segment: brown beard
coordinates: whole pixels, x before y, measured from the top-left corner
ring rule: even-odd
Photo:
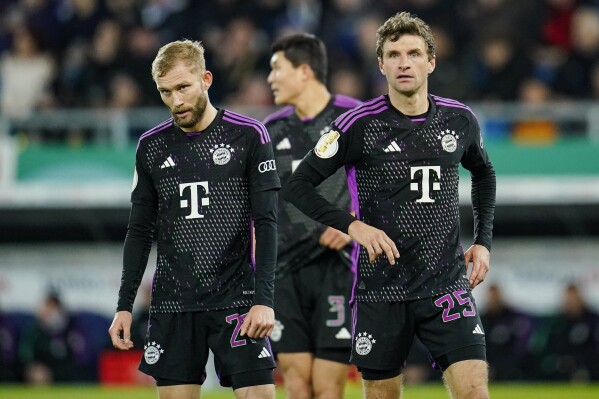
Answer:
[[[187,122],[177,117],[176,113],[183,111],[184,109],[171,110],[174,120],[177,125],[182,128],[191,128],[195,126],[199,123],[203,116],[207,106],[208,101],[206,92],[203,92],[198,99],[192,109],[186,111],[191,111],[191,119]]]

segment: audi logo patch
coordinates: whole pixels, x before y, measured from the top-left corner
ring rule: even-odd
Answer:
[[[258,171],[261,173],[266,173],[264,172],[272,171],[276,170],[276,167],[275,160],[269,160],[267,161],[261,162],[258,167]]]

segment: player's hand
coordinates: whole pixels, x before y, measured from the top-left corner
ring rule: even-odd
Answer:
[[[379,229],[375,228],[360,221],[356,220],[349,225],[348,232],[350,237],[364,247],[368,251],[370,263],[374,262],[378,257],[384,254],[391,265],[395,265],[395,259],[400,257],[399,252],[394,242],[389,238],[385,232]]]
[[[340,250],[351,242],[351,236],[331,227],[327,227],[320,237],[319,244],[325,247],[335,250]]]
[[[127,311],[118,311],[115,315],[111,325],[108,331],[114,348],[122,350],[128,350],[133,348],[133,343],[130,338],[131,338],[130,330],[132,323],[132,314]]]
[[[473,288],[485,280],[490,267],[490,253],[488,249],[482,245],[474,244],[465,253],[465,263],[467,272],[471,262],[472,264],[472,268],[469,279],[470,287]]]
[[[271,334],[275,324],[274,311],[272,308],[264,305],[255,305],[250,308],[250,310],[246,316],[240,330],[240,335],[243,336],[247,335],[250,338],[263,338]]]

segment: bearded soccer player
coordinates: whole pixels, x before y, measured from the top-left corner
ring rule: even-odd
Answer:
[[[313,221],[304,215],[294,206],[279,198],[278,230],[279,234],[275,298],[276,324],[271,339],[279,367],[282,371],[288,396],[292,399],[317,398],[342,398],[349,367],[351,347],[351,317],[348,304],[351,293],[352,276],[349,259],[350,238],[347,234]],[[322,41],[313,35],[301,33],[281,38],[272,45],[271,70],[268,79],[276,105],[287,105],[264,120],[273,141],[277,167],[283,185],[302,158],[330,128],[330,123],[344,112],[360,104],[358,100],[343,95],[332,95],[326,87],[327,67],[326,49]],[[327,198],[349,211],[350,201],[345,174],[340,170],[320,185],[321,191]]]
[[[272,370],[275,366],[268,338],[274,325],[273,296],[276,259],[276,223],[277,191],[280,187],[270,138],[263,124],[246,116],[212,106],[207,93],[213,79],[210,71],[206,70],[203,47],[200,43],[186,40],[169,43],[160,49],[152,65],[152,75],[162,99],[173,117],[140,136],[137,148],[131,212],[124,248],[124,262],[116,315],[109,330],[113,345],[122,351],[133,347],[130,337],[132,305],[146,266],[154,233],[157,229],[157,267],[153,282],[149,323],[140,370],[156,379],[160,399],[198,399],[210,348],[214,353],[216,370],[222,386],[232,386],[236,398],[275,398]],[[256,242],[255,261],[252,256],[252,222],[255,226]]]
[[[361,370],[366,398],[399,398],[401,391],[401,372],[414,337],[418,336],[430,353],[435,365],[443,371],[444,380],[452,398],[488,398],[488,379],[484,330],[470,290],[483,281],[489,269],[496,182],[494,170],[484,147],[478,123],[470,108],[455,100],[428,94],[427,82],[436,65],[434,39],[429,26],[419,18],[404,12],[389,18],[377,31],[377,50],[379,69],[388,82],[388,94],[373,99],[337,118],[332,125],[332,131],[322,138],[301,163],[284,188],[285,198],[311,217],[348,234],[361,245],[353,257],[358,269],[353,289],[353,333],[352,362]],[[472,200],[475,218],[474,243],[464,254],[460,243],[458,181],[460,164],[470,172],[472,181]],[[332,204],[317,193],[315,187],[342,166],[347,169],[356,217]]]

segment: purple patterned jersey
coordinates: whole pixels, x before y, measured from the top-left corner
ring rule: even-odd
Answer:
[[[301,120],[296,114],[293,106],[287,106],[268,116],[264,121],[272,140],[279,175],[283,186],[296,167],[304,157],[314,146],[319,139],[331,129],[330,125],[332,121],[346,111],[359,105],[359,101],[353,98],[341,95],[334,95],[324,109],[314,118]],[[319,244],[319,239],[326,226],[314,221],[306,216],[294,206],[284,200],[280,194],[278,212],[278,234],[277,279],[308,264],[328,249]],[[319,192],[328,200],[346,210],[350,210],[350,201],[345,174],[341,169],[318,187]]]
[[[157,208],[157,266],[152,289],[152,311],[158,313],[225,309],[238,306],[251,306],[254,292],[254,277],[252,259],[252,235],[250,197],[251,193],[280,187],[270,139],[265,127],[254,119],[226,110],[219,110],[216,118],[205,131],[187,135],[170,119],[140,136],[136,156],[136,176],[131,197],[133,203]]]
[[[381,96],[345,113],[336,119],[329,134],[322,138],[305,160],[324,176],[345,165],[354,208],[358,219],[385,232],[395,243],[401,256],[393,267],[383,255],[373,263],[369,262],[367,251],[361,246],[354,251],[353,259],[356,272],[354,300],[371,302],[390,302],[424,298],[469,288],[459,233],[459,164],[470,170],[491,166],[481,138],[478,122],[470,109],[457,101],[430,95],[428,112],[424,123],[416,123],[391,105],[388,96]]]

